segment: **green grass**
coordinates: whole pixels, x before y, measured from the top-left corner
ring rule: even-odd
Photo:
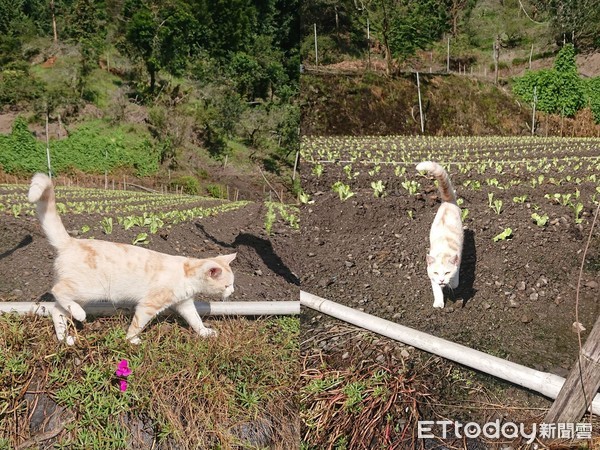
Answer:
[[[84,449],[128,449],[133,445],[131,423],[140,423],[152,433],[154,442],[186,448],[271,448],[295,448],[299,440],[296,423],[297,409],[294,390],[297,375],[299,319],[290,317],[253,321],[242,319],[214,320],[211,325],[221,333],[217,339],[201,339],[186,327],[170,319],[156,321],[144,331],[142,345],[134,347],[125,341],[125,332],[129,319],[121,316],[91,320],[78,333],[76,346],[69,348],[58,344],[54,338],[51,319],[0,314],[0,356],[5,362],[0,370],[0,423],[0,448],[12,448],[31,438],[29,425],[32,403],[25,401],[25,391],[48,396],[68,413],[54,444],[55,448]],[[127,391],[121,393],[115,373],[118,362],[126,358],[132,370]]]

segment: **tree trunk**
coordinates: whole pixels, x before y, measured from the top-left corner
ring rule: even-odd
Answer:
[[[499,75],[499,67],[500,45],[500,36],[496,36],[496,39],[494,43],[494,67],[495,69],[494,82],[497,86],[498,83]]]
[[[50,7],[52,19],[53,33],[53,38],[55,45],[58,41],[58,38],[56,21],[55,12],[55,5],[54,0],[50,0]]]

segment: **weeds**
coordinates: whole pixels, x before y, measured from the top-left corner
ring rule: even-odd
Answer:
[[[224,319],[213,325],[221,333],[217,340],[200,339],[193,331],[171,320],[160,320],[145,331],[146,338],[139,347],[130,346],[124,338],[129,319],[121,317],[98,319],[87,322],[79,334],[77,347],[65,348],[55,342],[51,319],[0,314],[0,356],[4,363],[0,368],[0,408],[5,407],[13,413],[2,418],[3,425],[0,429],[0,448],[15,448],[29,439],[30,421],[39,401],[26,401],[23,394],[31,385],[34,398],[56,403],[66,411],[63,428],[49,444],[58,449],[110,449],[145,448],[143,443],[137,442],[134,430],[143,428],[155,443],[170,448],[295,448],[299,440],[294,385],[298,371],[298,319],[290,317],[266,320]],[[120,359],[127,359],[133,371],[129,378],[126,392],[120,392],[115,370]],[[231,427],[237,423],[247,423],[247,428]]]

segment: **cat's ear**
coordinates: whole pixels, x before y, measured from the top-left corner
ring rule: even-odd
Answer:
[[[237,254],[238,253],[234,253],[226,255],[221,255],[218,257],[219,259],[227,264],[229,264],[236,258]]]
[[[428,256],[427,254],[426,259],[428,266],[434,263],[435,262],[435,258],[433,256],[429,255]]]
[[[206,270],[206,274],[207,278],[217,279],[221,276],[222,270],[220,267],[213,265]]]
[[[460,259],[458,254],[457,254],[453,256],[449,259],[450,263],[458,267],[460,263]]]

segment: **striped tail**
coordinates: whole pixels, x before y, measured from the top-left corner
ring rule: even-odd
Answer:
[[[57,212],[54,191],[51,180],[47,175],[40,173],[36,173],[32,179],[28,195],[28,200],[32,203],[36,203],[37,214],[47,238],[52,246],[58,249],[62,248],[69,242],[71,238],[68,234]]]
[[[438,180],[438,185],[440,194],[443,201],[456,204],[456,196],[447,172],[437,163],[429,161],[425,161],[418,164],[416,168],[419,171],[427,171]]]

